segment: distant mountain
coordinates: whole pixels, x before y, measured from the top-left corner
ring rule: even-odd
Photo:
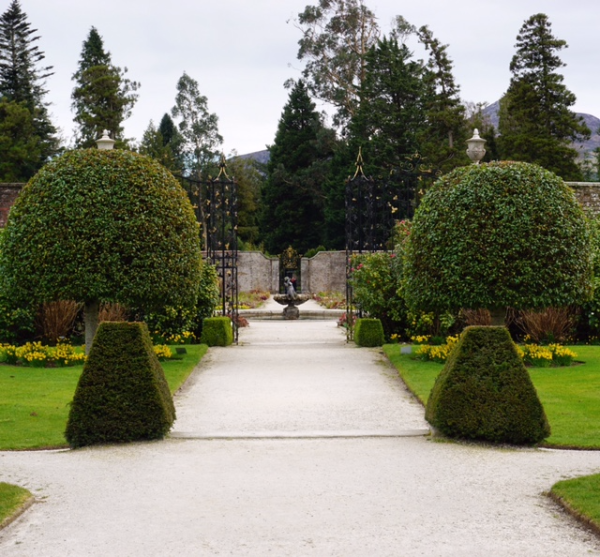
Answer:
[[[600,146],[600,119],[592,115],[584,113],[576,113],[577,115],[582,117],[585,123],[591,131],[592,134],[589,140],[581,142],[574,142],[573,145],[576,149],[582,153],[591,152]],[[483,114],[494,127],[498,130],[499,116],[499,101],[496,101],[485,108],[482,112]]]
[[[239,155],[238,154],[237,158],[244,159],[251,159],[263,164],[267,164],[270,158],[270,154],[269,150],[265,149],[265,150],[255,152],[247,154]]]

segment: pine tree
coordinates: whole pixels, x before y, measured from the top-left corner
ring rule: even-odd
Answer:
[[[6,11],[0,17],[0,96],[4,103],[1,118],[8,119],[0,122],[3,134],[13,127],[17,119],[24,125],[18,129],[14,128],[15,136],[1,135],[0,141],[4,146],[1,179],[28,180],[53,155],[57,152],[59,145],[56,127],[51,123],[44,97],[47,92],[44,88],[45,79],[53,75],[51,66],[40,67],[39,63],[46,57],[35,43],[40,38],[27,20],[27,16],[22,10],[18,0],[13,0]]]
[[[423,26],[416,32],[419,39],[429,53],[428,71],[424,77],[429,90],[426,100],[426,124],[420,138],[420,153],[427,164],[431,166],[435,171],[446,172],[456,167],[468,164],[469,160],[465,153],[465,142],[468,138],[465,122],[465,111],[459,95],[460,88],[455,82],[452,70],[452,62],[447,53],[447,45],[443,45],[433,35],[427,26]]]
[[[304,83],[301,79],[293,87],[280,119],[274,142],[270,149],[270,160],[268,166],[268,178],[262,192],[262,210],[260,218],[260,231],[266,250],[272,253],[280,253],[290,245],[302,253],[323,243],[323,207],[322,184],[328,173],[335,135],[332,130],[325,128]]]
[[[82,148],[94,147],[105,129],[116,142],[115,147],[119,148],[127,147],[127,141],[123,136],[122,122],[129,117],[138,97],[136,92],[140,84],[126,78],[127,68],[122,69],[113,65],[110,53],[105,51],[103,41],[97,30],[93,26],[84,42],[77,72],[72,77],[76,84],[72,92],[72,109],[75,114],[74,120],[77,125],[75,147]]]
[[[564,65],[557,53],[568,46],[566,42],[553,36],[549,19],[544,13],[531,16],[523,25],[517,37],[516,50],[510,65],[512,76],[509,87],[500,104],[499,145],[502,158],[536,163],[558,174],[565,179],[576,180],[581,179],[581,172],[575,161],[577,153],[570,145],[572,141],[589,138],[590,132],[583,120],[568,109],[576,102],[576,97],[563,83],[564,78],[556,71]]]

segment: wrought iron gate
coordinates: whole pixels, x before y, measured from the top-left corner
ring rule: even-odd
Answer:
[[[355,308],[351,279],[353,255],[393,249],[393,234],[395,223],[399,220],[412,218],[416,207],[419,185],[425,177],[431,177],[431,173],[423,170],[417,157],[408,160],[404,166],[395,168],[384,178],[374,179],[365,175],[363,169],[364,164],[361,150],[356,160],[356,170],[352,178],[347,179],[345,192],[346,280],[346,328],[348,341],[353,339],[355,318],[362,316],[361,308]]]
[[[228,176],[225,158],[222,156],[217,177],[206,180],[181,179],[195,210],[198,221],[201,225],[204,245],[206,252],[206,261],[216,267],[219,276],[220,300],[220,314],[231,318],[235,343],[238,343],[239,311],[238,253],[237,231],[238,227],[238,209],[237,182]]]

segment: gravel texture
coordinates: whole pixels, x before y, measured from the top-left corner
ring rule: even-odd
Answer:
[[[568,556],[600,555],[600,541],[563,512],[543,494],[558,480],[600,472],[600,452],[494,448],[486,446],[438,442],[427,436],[422,407],[412,399],[378,349],[359,349],[349,345],[333,321],[254,321],[240,335],[240,346],[212,350],[176,400],[179,416],[170,439],[159,442],[89,448],[75,451],[0,452],[0,480],[27,487],[39,502],[0,534],[1,557],[130,556],[361,556]]]

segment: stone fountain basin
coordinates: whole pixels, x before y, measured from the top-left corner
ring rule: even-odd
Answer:
[[[311,296],[307,294],[296,294],[295,298],[288,297],[288,294],[276,294],[272,296],[275,301],[281,305],[293,305],[295,306],[300,305],[307,301],[311,299]]]

